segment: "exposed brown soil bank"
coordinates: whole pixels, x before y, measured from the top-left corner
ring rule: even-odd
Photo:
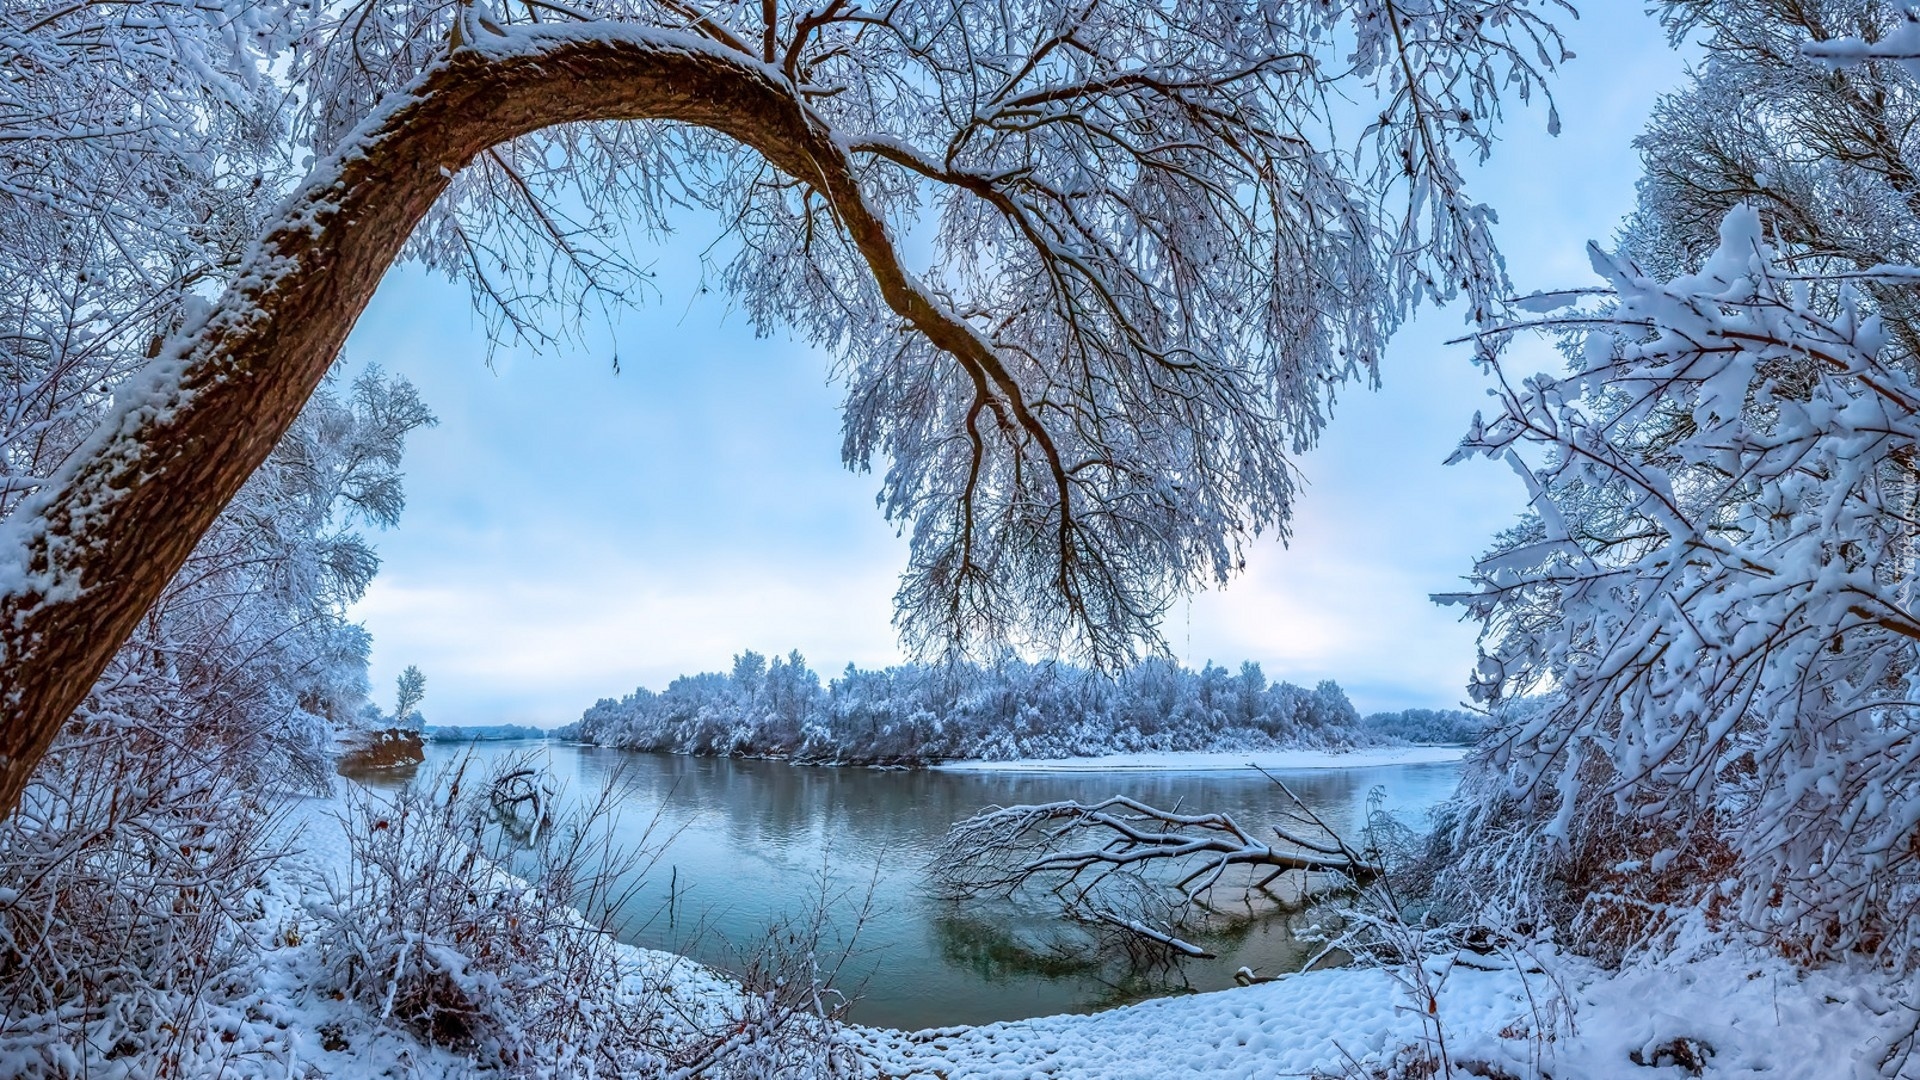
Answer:
[[[424,743],[420,732],[390,727],[384,730],[356,733],[341,740],[342,749],[336,760],[336,770],[342,775],[415,766],[424,761]]]

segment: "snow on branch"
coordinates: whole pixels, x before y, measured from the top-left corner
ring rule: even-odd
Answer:
[[[1470,293],[1479,318],[1502,280],[1484,208],[1465,197],[1453,148],[1484,152],[1505,93],[1527,98],[1564,54],[1544,0],[1284,0],[1252,12],[1234,0],[973,3],[912,0],[875,12],[840,2],[699,9],[676,0],[621,0],[589,13],[542,1],[508,8],[427,0],[206,9],[205,33],[154,37],[146,17],[170,17],[167,0],[0,13],[0,48],[28,58],[0,97],[0,145],[39,186],[0,190],[9,221],[33,221],[36,200],[100,232],[88,253],[31,229],[0,261],[37,268],[28,310],[35,334],[120,327],[111,355],[125,382],[86,384],[112,400],[92,433],[72,422],[59,468],[0,475],[0,663],[8,672],[0,772],[0,807],[168,577],[312,393],[382,274],[403,256],[461,274],[514,335],[537,338],[553,303],[638,294],[613,243],[687,205],[714,210],[736,257],[719,274],[761,328],[794,327],[833,353],[848,386],[843,459],[862,471],[882,460],[879,507],[912,537],[895,616],[911,649],[943,658],[1023,644],[1118,667],[1161,645],[1159,623],[1178,595],[1232,577],[1255,536],[1286,529],[1298,478],[1291,457],[1317,442],[1337,386],[1374,376],[1380,347],[1417,301]],[[254,169],[112,202],[117,164],[151,159],[170,173],[228,160]],[[104,262],[126,283],[77,329],[42,315],[95,310],[62,290]],[[130,123],[58,139],[53,120],[102,102]],[[1349,88],[1381,106],[1356,146],[1334,104]],[[233,242],[173,255],[167,244],[212,230]],[[923,260],[897,241],[925,226],[933,251]],[[155,81],[117,82],[134,53]],[[63,35],[79,27],[102,46],[62,50]]]
[[[1856,280],[1818,283],[1782,271],[1755,209],[1739,206],[1723,221],[1718,248],[1698,271],[1664,282],[1595,247],[1592,264],[1609,285],[1605,304],[1515,325],[1584,341],[1568,375],[1513,379],[1492,347],[1483,356],[1498,379],[1499,411],[1475,422],[1457,455],[1505,459],[1529,486],[1532,514],[1475,567],[1473,591],[1438,598],[1464,606],[1485,625],[1475,695],[1485,701],[1543,691],[1546,705],[1519,713],[1490,750],[1522,799],[1552,811],[1548,834],[1562,838],[1587,799],[1609,799],[1618,815],[1682,829],[1711,822],[1736,852],[1741,917],[1812,949],[1866,949],[1910,965],[1920,902],[1920,616],[1915,607],[1920,388]],[[1895,268],[1873,276],[1886,287],[1911,288],[1912,274]]]
[[[1857,37],[1840,37],[1805,42],[1801,48],[1802,55],[1835,68],[1849,67],[1871,60],[1891,60],[1898,63],[1916,78],[1920,78],[1920,10],[1909,4],[1904,12],[1904,17],[1883,35],[1872,41]]]

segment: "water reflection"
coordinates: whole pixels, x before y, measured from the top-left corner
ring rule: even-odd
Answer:
[[[780,763],[638,754],[563,745],[483,743],[471,751],[480,758],[536,750],[563,785],[563,802],[614,783],[623,808],[620,839],[630,844],[670,842],[626,907],[623,939],[729,967],[767,928],[822,907],[831,951],[853,946],[840,985],[861,993],[851,1015],[860,1022],[915,1028],[1095,1009],[1149,995],[1227,987],[1242,964],[1268,974],[1298,969],[1316,948],[1295,938],[1287,908],[1255,919],[1223,919],[1207,943],[1219,958],[1157,967],[1117,964],[1057,920],[1003,908],[956,908],[926,895],[923,870],[950,824],[989,806],[1073,799],[1093,801],[1121,791],[1158,806],[1225,811],[1257,833],[1289,808],[1285,795],[1258,773],[993,774],[796,767]],[[1389,809],[1415,821],[1453,789],[1458,766],[1428,764],[1282,773],[1286,783],[1336,828],[1351,830],[1364,818],[1369,791],[1383,786]],[[429,765],[468,751],[436,743],[428,749]]]

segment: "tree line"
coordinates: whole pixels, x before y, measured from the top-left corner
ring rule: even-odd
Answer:
[[[749,650],[736,655],[731,671],[681,676],[659,693],[642,687],[620,699],[602,699],[554,737],[642,751],[787,759],[807,763],[918,765],[958,759],[1002,760],[1077,757],[1119,753],[1347,748],[1415,742],[1468,743],[1479,736],[1482,717],[1465,711],[1416,709],[1361,717],[1337,683],[1324,680],[1312,689],[1268,680],[1258,663],[1243,663],[1237,673],[1209,662],[1197,671],[1159,657],[1143,661],[1112,677],[1078,665],[1004,657],[992,663],[909,663],[872,671],[849,664],[841,676],[824,684],[798,652],[769,658]]]

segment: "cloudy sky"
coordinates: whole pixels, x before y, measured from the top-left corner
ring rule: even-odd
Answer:
[[[384,568],[355,614],[373,632],[375,695],[387,706],[396,672],[417,663],[428,676],[427,716],[433,723],[566,723],[593,701],[694,671],[725,668],[737,650],[801,651],[822,675],[899,660],[889,602],[906,547],[873,506],[877,480],[839,466],[838,389],[826,379],[827,358],[785,335],[760,340],[718,293],[702,294],[698,255],[713,233],[696,218],[651,256],[661,294],[590,348],[496,355],[492,370],[464,289],[415,270],[396,270],[356,329],[347,355],[409,376],[442,420],[408,449],[409,510],[399,528],[376,537]],[[1346,390],[1325,443],[1301,462],[1311,486],[1298,504],[1292,544],[1262,543],[1235,584],[1175,608],[1165,635],[1184,662],[1259,660],[1270,677],[1307,683],[1336,678],[1362,710],[1455,704],[1473,657],[1474,629],[1426,598],[1453,587],[1490,534],[1510,521],[1523,500],[1515,477],[1492,462],[1442,465],[1486,391],[1465,350],[1444,343],[1463,327],[1457,310],[1426,311],[1393,341],[1378,392]],[[1599,0],[1566,29],[1576,58],[1555,85],[1564,132],[1548,138],[1542,109],[1513,111],[1493,162],[1476,176],[1476,194],[1500,211],[1499,239],[1521,290],[1587,283],[1584,241],[1607,238],[1630,205],[1638,165],[1630,144],[1657,95],[1678,83],[1684,64],[1637,2]]]

